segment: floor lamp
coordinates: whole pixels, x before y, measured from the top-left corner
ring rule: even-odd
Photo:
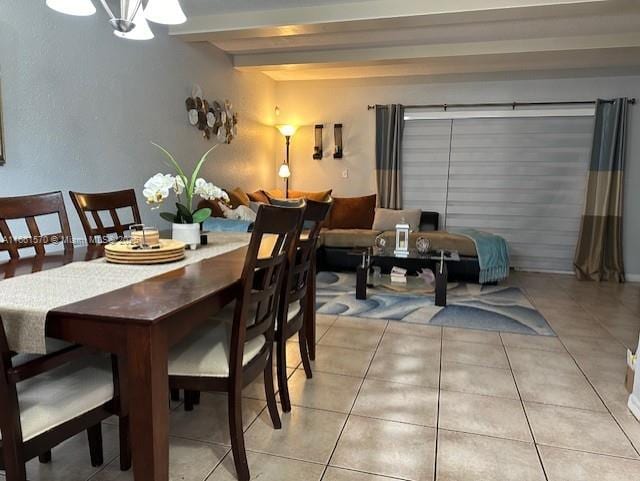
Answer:
[[[289,166],[290,152],[290,141],[291,137],[296,133],[297,127],[292,125],[278,125],[277,127],[281,134],[285,137],[286,143],[286,155],[285,160],[279,169],[278,176],[284,179],[285,187],[285,198],[288,198],[288,190],[289,178],[291,175],[291,171]]]

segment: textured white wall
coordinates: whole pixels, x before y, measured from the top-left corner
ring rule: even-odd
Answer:
[[[406,104],[452,103],[514,101],[585,100],[624,96],[640,98],[640,76],[621,76],[616,77],[486,80],[437,79],[430,81],[416,79],[380,79],[362,80],[279,82],[276,87],[277,100],[281,113],[278,122],[304,125],[292,139],[292,175],[289,187],[301,190],[320,190],[333,187],[335,196],[360,195],[375,192],[375,114],[366,109],[367,104],[401,103]],[[625,260],[627,272],[635,275],[633,279],[640,280],[640,256],[636,248],[640,243],[640,104],[631,107],[626,176],[624,233]],[[325,123],[324,144],[325,156],[321,161],[313,160],[313,123]],[[333,123],[344,123],[344,158],[337,160],[332,158],[333,140]],[[276,164],[282,161],[282,149],[277,149]],[[343,169],[349,169],[349,178],[342,178]]]
[[[263,75],[233,71],[229,57],[208,44],[190,44],[168,37],[166,28],[153,25],[156,39],[144,42],[125,41],[113,35],[105,14],[99,7],[97,15],[83,18],[66,16],[48,9],[43,1],[0,0],[0,80],[2,84],[7,164],[0,168],[0,196],[60,190],[99,191],[134,187],[140,195],[142,183],[155,172],[166,171],[161,154],[149,142],[153,140],[163,145],[190,168],[214,142],[203,139],[199,131],[187,124],[184,102],[195,82],[201,85],[207,99],[230,99],[239,114],[239,137],[229,145],[220,145],[202,172],[207,179],[226,187],[245,186],[249,189],[274,184],[273,152],[275,137],[273,111],[275,100],[275,82]],[[74,234],[82,232],[75,213],[68,202]],[[160,223],[157,213],[141,207],[148,222]]]

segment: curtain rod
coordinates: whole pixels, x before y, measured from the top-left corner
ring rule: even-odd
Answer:
[[[543,101],[539,102],[522,102],[500,103],[480,103],[440,104],[404,105],[405,109],[417,109],[440,108],[445,111],[449,108],[472,108],[495,107],[511,107],[515,110],[516,107],[530,106],[575,105],[594,105],[596,101]],[[631,97],[629,100],[629,104],[636,104],[636,99]],[[375,109],[376,105],[368,105],[366,109],[370,110]]]

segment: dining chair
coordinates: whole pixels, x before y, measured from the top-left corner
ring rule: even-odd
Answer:
[[[294,255],[295,241],[301,232],[303,207],[279,207],[264,205],[259,208],[249,244],[231,319],[215,319],[180,342],[169,353],[169,383],[171,388],[189,391],[203,391],[226,392],[228,396],[228,411],[232,450],[237,476],[240,481],[248,481],[250,477],[244,443],[242,415],[242,389],[263,373],[268,410],[275,430],[281,428],[274,387],[272,354],[278,303],[283,285],[283,275],[286,264]]]
[[[115,235],[119,238],[123,238],[130,225],[142,223],[134,189],[118,191],[98,193],[82,193],[70,191],[69,194],[80,219],[85,235],[88,244],[93,245],[107,242],[110,235]],[[133,222],[122,224],[117,209],[130,210]],[[99,213],[108,211],[113,225],[105,226],[103,219]],[[179,401],[179,392],[173,390],[170,397],[175,401]]]
[[[11,259],[18,259],[20,255],[20,249],[33,248],[38,256],[46,253],[45,245],[62,243],[65,253],[73,250],[73,242],[62,193],[58,191],[49,193],[23,196],[0,198],[0,234],[2,238],[0,242],[0,252],[7,251]],[[57,216],[60,231],[52,234],[42,234],[38,222],[37,218],[51,215]],[[22,235],[10,226],[10,222],[23,221],[27,224],[28,235]]]
[[[1,317],[0,319],[0,469],[4,470],[7,481],[26,481],[26,461],[39,456],[44,463],[50,461],[51,449],[74,435],[86,430],[92,467],[103,465],[103,454],[101,422],[115,414],[127,419],[127,413],[123,410],[117,376],[118,369],[114,370],[109,357],[89,353],[88,349],[69,346],[55,353],[42,356],[16,355],[10,351]],[[128,431],[121,433],[121,469],[125,470],[130,468],[131,461]]]
[[[133,189],[119,191],[99,193],[81,193],[70,191],[70,196],[80,218],[87,242],[93,244],[108,242],[109,236],[114,235],[122,239],[131,224],[141,224],[141,218],[136,199],[135,193]],[[122,224],[117,209],[127,209],[131,211],[132,217],[132,222]],[[103,219],[99,213],[108,211],[113,225],[105,226]]]
[[[331,207],[331,201],[321,202],[307,199],[306,207],[303,217],[303,233],[296,239],[295,246],[296,253],[293,262],[288,265],[285,276],[285,287],[282,291],[276,327],[276,357],[279,394],[283,411],[288,413],[291,409],[288,387],[287,374],[286,345],[288,340],[297,333],[301,359],[307,378],[312,378],[312,372],[308,349],[308,341],[306,335],[306,323],[314,321],[308,316],[307,302],[315,302],[314,296],[308,296],[310,277],[313,273],[312,264],[321,228]]]

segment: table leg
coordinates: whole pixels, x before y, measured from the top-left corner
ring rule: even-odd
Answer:
[[[435,279],[436,281],[435,304],[437,306],[443,307],[447,305],[447,291],[448,275],[446,262],[437,262],[436,265]]]
[[[356,299],[361,300],[367,300],[367,282],[368,266],[366,267],[358,266],[356,269]]]
[[[131,326],[128,331],[127,340],[127,378],[129,385],[130,415],[133,467],[135,481],[169,481],[169,442],[168,438],[169,406],[168,371],[168,349],[166,332],[160,325],[152,326]]]
[[[311,360],[315,360],[316,354],[316,277],[317,273],[316,264],[316,258],[315,253],[312,255],[311,266],[307,283],[307,290],[306,294],[307,298],[304,316],[304,326],[307,342],[309,357]]]

